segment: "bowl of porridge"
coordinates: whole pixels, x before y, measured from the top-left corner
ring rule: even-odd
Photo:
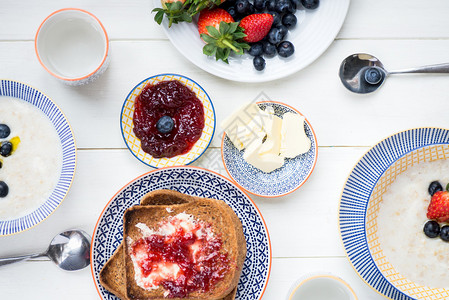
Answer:
[[[383,140],[367,152],[356,165],[348,177],[341,196],[339,212],[339,224],[342,241],[349,260],[361,278],[374,289],[390,299],[433,299],[449,299],[449,261],[447,257],[449,250],[449,242],[439,237],[430,238],[424,232],[424,225],[429,221],[428,209],[432,198],[429,187],[432,182],[439,181],[445,188],[449,181],[449,130],[440,128],[417,128],[398,133]],[[449,225],[447,221],[440,221],[442,227]]]
[[[34,227],[52,214],[64,199],[71,185],[74,175],[76,159],[76,149],[72,130],[65,116],[53,101],[41,92],[25,84],[9,80],[0,80],[0,236],[15,234]]]

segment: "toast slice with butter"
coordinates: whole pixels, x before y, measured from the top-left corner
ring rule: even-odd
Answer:
[[[129,300],[126,295],[127,291],[126,286],[126,278],[124,258],[125,253],[124,248],[124,243],[122,242],[111,257],[106,263],[100,273],[99,279],[102,286],[122,300]],[[141,200],[141,205],[150,205],[148,206],[160,205],[168,207],[184,204],[193,201],[195,201],[196,197],[190,196],[171,190],[156,190],[145,195]],[[236,285],[229,294],[219,300],[234,300],[236,295],[237,287]]]

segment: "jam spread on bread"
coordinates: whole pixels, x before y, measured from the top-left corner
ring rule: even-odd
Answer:
[[[136,98],[133,119],[134,127],[133,132],[141,140],[141,149],[155,158],[168,158],[187,153],[201,136],[205,121],[204,116],[204,109],[202,104],[193,91],[178,81],[177,80],[159,82],[155,85],[149,84],[143,88],[141,92]]]
[[[159,222],[158,232],[151,230],[144,224],[140,223],[138,227],[143,232],[143,237],[133,243],[131,247],[131,255],[134,265],[136,282],[143,288],[152,289],[161,286],[166,290],[165,296],[169,298],[181,298],[186,297],[193,291],[208,291],[219,281],[224,278],[230,267],[230,261],[227,254],[222,252],[222,240],[212,232],[211,226],[202,221],[194,220],[191,215],[182,213]]]

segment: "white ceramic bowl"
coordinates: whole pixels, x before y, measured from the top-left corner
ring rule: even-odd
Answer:
[[[317,275],[311,275],[302,278],[293,284],[287,295],[287,300],[330,300],[328,299],[337,300],[357,300],[357,297],[351,287],[339,277],[328,274],[321,274]]]
[[[106,30],[99,20],[92,14],[84,10],[75,8],[66,8],[54,12],[45,19],[38,28],[35,39],[35,48],[38,59],[41,64],[49,73],[63,82],[72,85],[79,85],[87,83],[99,77],[106,69],[108,65],[109,42]]]

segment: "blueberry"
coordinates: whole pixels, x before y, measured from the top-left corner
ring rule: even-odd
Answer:
[[[246,12],[247,15],[253,14],[257,11],[256,10],[253,4],[251,3],[249,3],[249,6]]]
[[[263,54],[263,47],[262,43],[258,42],[251,45],[251,47],[248,52],[251,56],[259,56]]]
[[[4,142],[3,142],[0,147],[0,155],[6,157],[10,155],[12,151],[12,143],[8,141]]]
[[[280,14],[275,11],[269,11],[267,12],[273,16],[273,21],[272,26],[276,26],[276,25],[280,24],[281,20],[281,18]]]
[[[283,37],[282,32],[279,28],[273,27],[275,28],[271,28],[267,36],[268,37],[268,41],[273,44],[277,44],[281,42],[284,36]]]
[[[255,8],[258,11],[262,11],[260,12],[264,11],[267,6],[268,2],[267,0],[254,0],[254,3],[253,4]]]
[[[441,185],[438,181],[434,181],[432,182],[431,182],[428,188],[428,191],[431,196],[433,196],[436,192],[444,190],[443,189]]]
[[[276,47],[276,46],[267,41],[264,41],[263,44],[263,51],[265,56],[267,57],[271,57],[275,56],[277,52]]]
[[[246,14],[250,6],[250,4],[248,0],[237,0],[235,5],[236,9],[239,14]]]
[[[291,3],[290,0],[278,0],[276,3],[275,10],[276,12],[281,13],[286,13],[294,11]]]
[[[3,181],[0,181],[0,197],[3,198],[7,196],[9,191],[8,185]]]
[[[282,24],[289,28],[289,29],[294,27],[297,23],[297,19],[295,15],[291,13],[287,13],[289,14],[285,14],[282,19]]]
[[[433,238],[437,237],[440,233],[440,228],[439,224],[435,221],[429,221],[425,223],[423,230],[426,236],[430,237],[428,238]]]
[[[276,5],[276,0],[268,0],[268,1],[266,6],[268,11],[275,11]]]
[[[2,168],[3,164],[3,163],[0,159],[0,168]]]
[[[310,9],[316,9],[319,5],[320,1],[318,0],[301,0],[301,4],[305,7],[303,8]]]
[[[264,58],[260,56],[255,56],[253,59],[253,64],[256,70],[258,71],[262,71],[265,67],[266,64]]]
[[[279,56],[280,56],[285,58],[291,56],[294,52],[294,47],[292,43],[288,41],[283,41],[278,45],[277,49]]]
[[[449,242],[449,226],[447,225],[446,225],[442,227],[440,233],[440,238],[445,241],[448,242]]]
[[[174,124],[174,122],[172,118],[168,116],[162,116],[158,121],[156,125],[158,131],[163,134],[169,133],[173,130]]]
[[[295,10],[300,8],[298,7],[301,7],[301,4],[300,0],[291,0],[292,5]]]
[[[0,138],[7,138],[10,134],[10,130],[9,126],[8,126],[5,124],[0,124]]]
[[[277,25],[276,28],[280,29],[282,36],[285,37],[285,36],[288,32],[288,28],[285,26],[281,24],[279,25]]]
[[[231,6],[227,8],[227,12],[234,18],[237,16],[237,12],[235,7],[233,6]]]
[[[365,71],[365,78],[366,82],[372,85],[375,85],[382,81],[383,76],[383,74],[382,72],[379,68],[375,67],[368,67]]]

